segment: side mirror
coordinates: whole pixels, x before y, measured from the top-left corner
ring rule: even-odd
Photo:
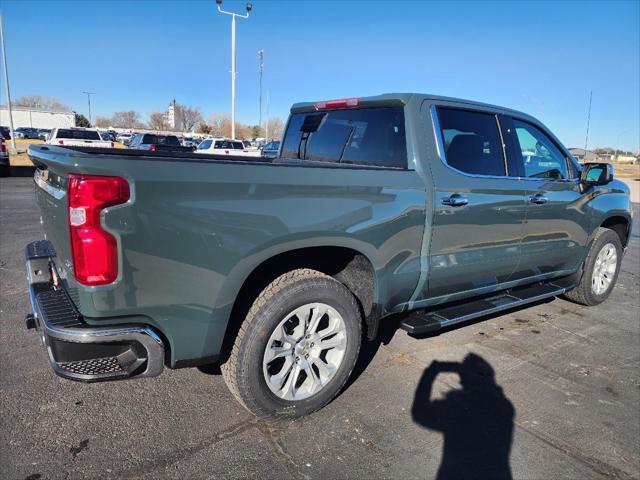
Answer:
[[[585,163],[580,178],[581,183],[591,186],[605,185],[613,181],[614,173],[613,165],[609,163]]]

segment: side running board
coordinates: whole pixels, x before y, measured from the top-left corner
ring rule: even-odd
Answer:
[[[400,324],[400,328],[411,334],[422,334],[436,331],[442,328],[467,321],[476,318],[563,294],[576,286],[571,282],[562,279],[554,282],[538,283],[522,287],[511,289],[489,297],[472,300],[467,302],[428,310],[418,310],[408,315]]]

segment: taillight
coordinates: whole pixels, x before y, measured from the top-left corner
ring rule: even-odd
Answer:
[[[7,151],[6,144],[5,140],[2,138],[0,138],[0,152],[4,153]]]
[[[318,110],[339,109],[342,108],[354,108],[358,107],[360,102],[360,98],[348,98],[346,99],[340,99],[323,101],[315,102],[314,105],[315,109]]]
[[[69,178],[69,217],[70,239],[75,278],[82,284],[90,286],[101,285],[111,283],[116,280],[118,273],[118,262],[117,243],[115,237],[102,228],[100,220],[101,211],[107,207],[124,203],[130,199],[129,183],[123,178],[117,177],[78,175],[71,174]]]
[[[114,148],[114,142],[110,142],[111,146],[111,148]]]
[[[152,151],[156,151],[156,146],[154,145],[150,145],[149,150]]]
[[[60,140],[58,141],[59,145],[64,145],[64,141],[62,140]]]
[[[229,154],[229,150],[225,150],[225,154]]]

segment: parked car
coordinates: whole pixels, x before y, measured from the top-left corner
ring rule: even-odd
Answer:
[[[130,133],[119,133],[116,138],[117,142],[118,142],[126,146],[128,146],[132,138],[132,134]]]
[[[257,150],[250,150],[245,147],[242,141],[217,138],[212,139],[207,139],[201,142],[196,149],[196,153],[218,155],[246,156],[251,157],[259,157],[261,153]]]
[[[263,146],[262,149],[262,155],[265,157],[270,158],[274,158],[278,156],[278,154],[280,147],[280,141],[271,141]]]
[[[9,127],[4,126],[0,126],[0,137],[5,139],[6,140],[10,140],[11,138],[10,130]]]
[[[22,127],[14,129],[16,139],[39,139],[39,134],[37,129],[28,127]]]
[[[46,142],[48,144],[70,146],[101,147],[102,148],[113,148],[113,142],[102,139],[96,129],[74,127],[70,128],[54,128],[51,133]]]
[[[0,134],[0,177],[4,177],[9,176],[10,172],[10,164],[9,160],[7,140]]]
[[[614,287],[631,232],[631,206],[628,186],[614,178],[611,164],[593,163],[580,166],[557,138],[534,117],[512,110],[475,102],[417,94],[389,94],[376,97],[294,104],[277,160],[230,162],[223,158],[163,157],[163,161],[110,150],[79,152],[53,146],[29,145],[29,155],[38,167],[34,179],[46,239],[26,246],[28,284],[33,312],[26,317],[27,326],[39,328],[56,374],[83,382],[159,375],[165,363],[172,368],[218,362],[233,395],[255,416],[275,418],[303,416],[326,405],[345,385],[357,361],[362,338],[375,339],[382,322],[392,321],[411,334],[423,334],[489,314],[562,295],[587,307],[605,301]]]
[[[114,132],[109,131],[105,131],[99,130],[98,132],[102,140],[112,142],[116,142],[116,136]]]
[[[195,149],[200,142],[197,142],[196,139],[192,138],[184,138],[181,143],[182,143],[182,145],[186,147],[190,147],[192,150]]]
[[[53,129],[38,129],[38,131],[39,139],[46,142],[46,141],[52,130]]]
[[[172,135],[168,135],[144,134],[140,133],[135,135],[132,139],[129,146],[132,149],[156,151],[187,152],[193,152],[193,147],[182,146],[178,138]]]

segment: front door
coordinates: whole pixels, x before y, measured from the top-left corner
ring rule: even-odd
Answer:
[[[570,273],[578,269],[584,256],[588,234],[585,228],[587,221],[577,172],[573,168],[567,156],[551,137],[537,126],[524,120],[513,118],[512,127],[516,134],[512,136],[516,147],[510,151],[519,156],[523,167],[523,182],[527,191],[527,203],[526,218],[521,246],[521,260],[514,277],[526,278],[549,274]]]
[[[526,185],[516,176],[509,176],[511,166],[507,162],[499,115],[488,111],[477,111],[459,108],[440,106],[431,110],[434,122],[440,159],[432,158],[431,167],[435,189],[434,211],[429,258],[428,287],[422,294],[424,299],[466,293],[480,293],[493,290],[510,279],[518,264],[525,211]]]

